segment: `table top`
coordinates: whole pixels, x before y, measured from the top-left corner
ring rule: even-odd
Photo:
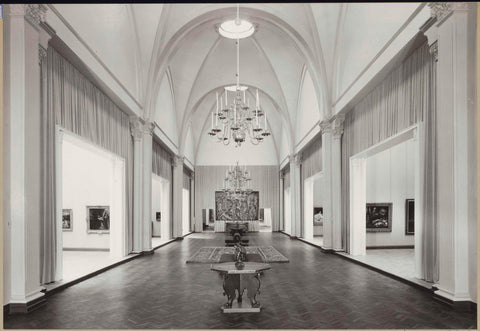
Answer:
[[[215,271],[228,273],[229,274],[247,274],[256,273],[260,271],[271,269],[270,265],[266,263],[250,262],[244,262],[244,269],[237,269],[235,266],[235,262],[223,262],[225,263],[213,264],[211,265],[210,269]]]

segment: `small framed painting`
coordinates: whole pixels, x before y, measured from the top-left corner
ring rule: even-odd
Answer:
[[[87,206],[87,233],[109,233],[110,227],[110,217],[109,206]]]
[[[323,225],[323,207],[313,207],[313,216],[314,226],[317,225]]]
[[[366,232],[392,232],[392,215],[393,203],[367,203],[366,210]]]
[[[62,209],[62,231],[73,231],[73,223],[72,225],[73,218],[73,214],[72,209]]]
[[[414,199],[406,199],[406,204],[405,209],[406,213],[405,222],[405,234],[408,235],[414,235],[415,215],[414,211],[415,211],[414,203],[415,205]]]
[[[156,212],[156,220],[157,222],[161,222],[161,212]]]

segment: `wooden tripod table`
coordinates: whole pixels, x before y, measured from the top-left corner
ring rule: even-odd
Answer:
[[[260,312],[261,307],[259,302],[256,299],[256,295],[260,293],[260,273],[271,268],[269,264],[253,262],[244,262],[244,267],[241,269],[237,269],[234,262],[224,262],[226,263],[213,264],[210,269],[219,272],[223,277],[223,286],[224,292],[223,294],[227,296],[228,300],[221,308],[224,313],[245,313]],[[250,302],[243,302],[242,298],[245,288],[247,291],[247,296]],[[236,290],[238,294],[237,302],[233,302],[236,297]]]

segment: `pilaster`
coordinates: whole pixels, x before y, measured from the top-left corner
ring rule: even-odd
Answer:
[[[142,182],[143,210],[143,251],[150,251],[152,248],[152,244],[151,240],[152,236],[152,221],[153,219],[151,214],[152,206],[152,191],[151,193],[152,185],[152,135],[154,127],[154,124],[150,122],[145,122],[140,129],[143,136],[142,143],[143,148],[142,167],[143,172],[142,176],[143,180]]]
[[[332,125],[330,120],[325,120],[320,123],[320,127],[322,138],[322,159],[323,163],[322,167],[323,175],[323,190],[324,194],[323,207],[323,249],[332,249],[333,245],[332,218]]]
[[[331,158],[331,178],[332,224],[332,248],[337,251],[343,249],[342,240],[342,204],[341,181],[341,140],[343,133],[343,123],[345,119],[345,115],[336,115],[332,122]]]
[[[302,234],[302,224],[301,220],[302,212],[302,207],[301,176],[302,154],[290,155],[290,183],[291,205],[291,237],[300,237]]]
[[[442,2],[440,3],[430,3],[432,14],[436,19],[432,32],[426,32],[427,36],[435,36],[439,42],[435,43],[435,38],[429,38],[432,52],[438,54],[437,69],[437,117],[436,130],[437,134],[436,145],[442,148],[437,148],[437,213],[438,235],[439,275],[438,290],[436,294],[454,302],[470,300],[469,279],[469,247],[477,247],[468,241],[469,223],[473,221],[468,216],[469,204],[468,188],[469,184],[469,157],[468,153],[469,137],[475,133],[469,132],[469,123],[472,119],[472,113],[469,109],[468,82],[468,50],[471,44],[467,39],[467,18],[468,4],[464,3]]]
[[[5,180],[7,189],[5,209],[7,217],[6,221],[11,233],[10,248],[10,270],[4,270],[10,275],[11,293],[9,300],[11,311],[26,312],[31,309],[31,303],[41,301],[44,295],[40,283],[40,242],[41,188],[41,168],[35,165],[41,164],[41,118],[39,49],[41,29],[40,25],[44,20],[46,7],[42,5],[11,4],[4,6],[5,14],[5,44],[4,48],[5,64],[4,80],[5,84],[5,101],[4,105],[5,121],[4,135],[5,143]]]
[[[143,125],[139,117],[132,117],[130,120],[130,127],[133,140],[134,163],[133,166],[133,253],[139,253],[143,251],[143,239],[144,225],[142,221],[143,217],[143,205],[142,201],[143,195],[142,189],[143,155],[143,148],[142,144],[143,136]]]
[[[172,158],[173,172],[173,237],[178,238],[182,237],[183,233],[182,225],[183,215],[182,211],[183,199],[183,167],[184,159],[183,155],[176,155]]]

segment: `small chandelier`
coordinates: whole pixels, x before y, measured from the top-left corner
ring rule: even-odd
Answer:
[[[229,145],[231,141],[235,141],[235,146],[238,147],[248,138],[253,145],[258,145],[263,139],[271,134],[267,127],[267,117],[265,112],[261,109],[260,104],[258,89],[256,91],[256,102],[254,110],[250,108],[249,100],[246,96],[246,90],[249,88],[245,86],[240,86],[239,63],[239,38],[236,39],[237,56],[236,85],[225,87],[223,95],[220,95],[220,104],[218,92],[216,94],[216,111],[211,113],[211,130],[207,133],[218,142],[222,142],[225,145]],[[233,100],[229,106],[228,101],[228,91],[234,92]],[[237,18],[234,22],[240,22],[238,7],[237,5]]]
[[[240,167],[237,160],[237,164],[234,167],[230,166],[228,170],[226,170],[224,182],[223,187],[223,191],[231,195],[240,196],[250,193],[252,191],[250,187],[251,177],[250,173],[246,170],[246,166]]]

